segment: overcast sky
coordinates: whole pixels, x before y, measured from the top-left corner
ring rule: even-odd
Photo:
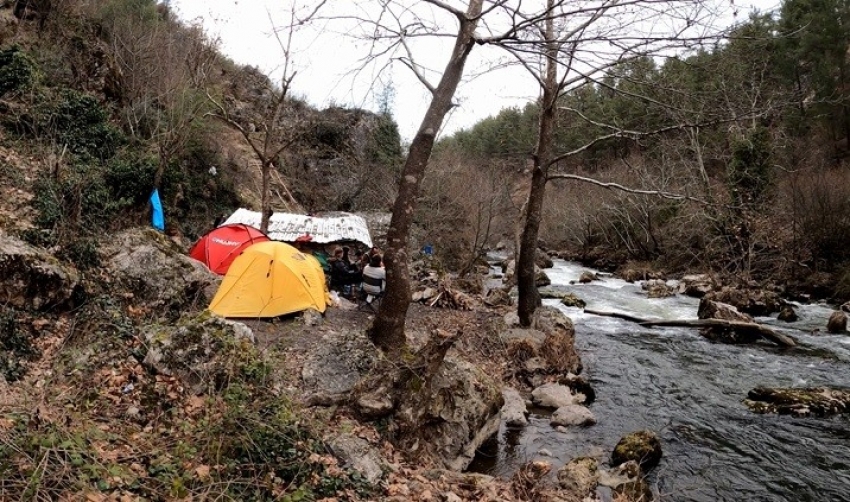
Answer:
[[[372,67],[363,68],[362,59],[369,51],[368,43],[353,39],[344,23],[324,21],[315,26],[301,29],[293,37],[293,61],[297,74],[292,84],[294,93],[320,109],[333,104],[378,110],[380,90],[388,86],[394,90],[390,109],[406,141],[411,139],[420,123],[429,99],[429,93],[408,69],[398,63],[390,70]],[[287,26],[289,8],[293,0],[171,0],[170,4],[182,19],[191,22],[200,22],[211,37],[219,39],[222,51],[238,63],[254,65],[270,75],[279,75],[283,59],[281,44],[273,33],[273,26]],[[498,62],[496,53],[475,47],[467,66],[466,77],[454,99],[458,104],[444,123],[443,134],[468,127],[508,106],[523,106],[537,97],[537,87],[527,72],[519,69],[486,71]],[[421,64],[439,70],[452,47],[450,41],[444,40],[416,47]],[[728,16],[727,23],[745,19],[753,4],[763,11],[777,8],[780,0],[735,0],[731,8],[737,10],[737,17]],[[338,13],[339,5],[350,6],[354,3],[334,4],[332,0],[320,14],[328,16]],[[308,8],[316,0],[297,0],[298,5]],[[451,19],[432,19],[453,29]]]

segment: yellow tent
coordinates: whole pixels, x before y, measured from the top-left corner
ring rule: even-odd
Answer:
[[[211,311],[224,317],[246,318],[255,317],[273,317],[313,308],[321,312],[326,311],[327,297],[324,273],[315,259],[282,242],[269,241],[253,244],[242,252],[232,263],[209,307]]]

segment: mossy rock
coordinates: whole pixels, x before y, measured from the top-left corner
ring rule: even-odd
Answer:
[[[657,435],[652,431],[644,430],[630,433],[623,437],[614,448],[611,460],[612,465],[618,465],[631,460],[638,462],[644,471],[648,471],[658,465],[662,456],[661,442]]]
[[[586,302],[582,299],[578,297],[571,293],[564,296],[561,300],[562,304],[569,307],[576,307],[582,309],[586,307]]]
[[[813,388],[772,388],[758,387],[748,392],[748,398],[744,400],[745,405],[752,411],[758,413],[767,413],[788,414],[798,416],[825,416],[850,412],[850,389],[817,387]]]

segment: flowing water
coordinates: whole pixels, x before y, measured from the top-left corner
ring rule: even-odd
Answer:
[[[584,364],[584,375],[596,389],[597,400],[589,406],[599,422],[595,426],[559,432],[552,428],[544,411],[533,412],[528,426],[511,430],[505,427],[480,450],[470,470],[508,477],[525,461],[545,458],[557,467],[579,455],[591,455],[607,461],[609,452],[625,433],[646,428],[660,433],[665,456],[650,478],[663,501],[718,501],[850,501],[850,419],[843,416],[827,418],[798,418],[750,413],[741,401],[755,386],[850,386],[850,336],[811,332],[817,328],[824,329],[832,308],[825,305],[801,305],[796,309],[801,320],[789,325],[768,317],[757,320],[795,337],[801,346],[787,351],[764,345],[727,345],[709,342],[693,329],[676,328],[648,329],[620,319],[590,315],[576,308],[564,307],[556,300],[543,300],[562,309],[575,323],[577,349]],[[572,292],[586,301],[589,309],[628,313],[642,318],[695,319],[699,300],[680,295],[663,299],[648,299],[639,285],[608,277],[598,282],[571,285],[585,268],[570,262],[556,261],[555,268],[546,271],[552,281],[551,289]]]

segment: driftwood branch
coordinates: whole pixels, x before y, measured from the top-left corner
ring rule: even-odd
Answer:
[[[791,337],[775,331],[761,324],[738,321],[715,319],[669,320],[660,320],[644,319],[626,314],[615,312],[607,312],[585,309],[586,313],[603,316],[619,318],[636,323],[646,327],[699,327],[732,329],[742,333],[755,334],[777,345],[784,347],[796,347],[796,341]]]

